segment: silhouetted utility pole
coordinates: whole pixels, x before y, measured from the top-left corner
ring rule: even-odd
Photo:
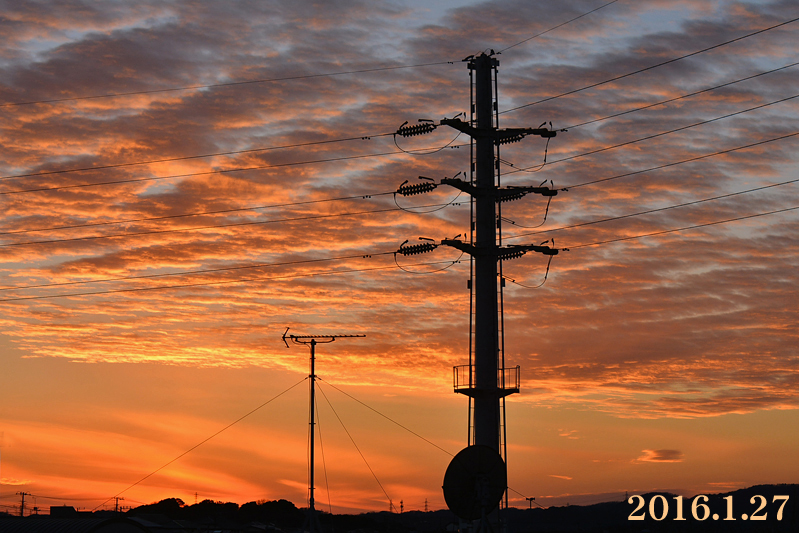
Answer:
[[[25,501],[25,496],[30,495],[32,494],[24,492],[23,492],[19,492],[16,494],[21,496],[20,514],[20,518],[24,516]]]
[[[501,246],[501,203],[519,199],[531,193],[553,198],[558,190],[540,186],[501,187],[499,181],[499,147],[503,144],[519,141],[528,135],[536,135],[547,139],[555,137],[558,132],[545,128],[517,128],[499,129],[496,93],[498,61],[492,53],[466,57],[471,80],[471,116],[468,122],[459,118],[445,118],[437,125],[428,120],[416,125],[402,125],[395,134],[406,137],[429,133],[440,125],[451,127],[472,137],[472,164],[469,182],[455,177],[442,179],[439,184],[451,186],[472,196],[472,216],[469,240],[443,239],[440,244],[455,248],[471,256],[472,272],[468,285],[471,291],[470,312],[470,345],[469,364],[454,367],[454,391],[470,397],[468,444],[488,446],[507,461],[507,447],[504,414],[504,397],[519,392],[519,367],[505,368],[503,304],[501,270],[502,261],[520,257],[530,250],[552,257],[560,251],[553,246],[525,245]],[[431,191],[439,185],[425,182],[409,185],[405,181],[396,193],[407,196]],[[438,246],[435,242],[406,246],[407,240],[397,252],[407,256],[431,251]]]
[[[124,501],[124,499],[125,498],[116,496],[114,497],[115,501],[115,505],[114,512],[117,513],[119,512],[119,501],[122,500]]]
[[[287,328],[282,338],[288,349],[288,345],[287,338],[296,344],[310,345],[310,371],[309,375],[310,387],[310,423],[309,490],[309,504],[308,529],[309,533],[315,533],[321,530],[318,523],[318,519],[315,513],[314,486],[315,441],[314,443],[315,429],[315,382],[317,377],[315,373],[315,346],[320,343],[332,343],[338,338],[353,338],[366,337],[363,335],[287,335],[290,328]]]
[[[469,123],[456,119],[443,119],[441,123],[471,136],[474,142],[473,180],[470,184],[456,178],[442,179],[440,183],[452,186],[471,195],[474,199],[473,242],[467,243],[453,239],[442,240],[442,244],[454,247],[470,255],[474,262],[474,277],[472,285],[474,292],[474,368],[469,368],[469,385],[455,390],[470,397],[474,403],[474,444],[488,446],[505,456],[500,447],[500,398],[518,392],[518,368],[505,370],[500,333],[500,310],[498,304],[498,262],[518,257],[530,250],[549,255],[556,255],[558,250],[545,246],[526,245],[502,247],[498,245],[498,203],[520,198],[529,192],[552,196],[558,191],[543,187],[522,187],[500,188],[497,183],[499,164],[498,150],[501,144],[517,141],[529,134],[550,138],[557,133],[545,128],[517,128],[500,130],[497,126],[498,119],[495,93],[498,60],[490,55],[482,54],[468,59],[468,67],[473,76],[474,98],[472,113],[475,118]]]

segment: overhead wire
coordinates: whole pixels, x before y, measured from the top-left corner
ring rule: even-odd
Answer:
[[[393,133],[385,133],[319,141],[314,141],[269,147],[244,149],[231,151],[166,158],[100,165],[96,166],[51,170],[4,176],[0,176],[0,180],[6,180],[33,177],[49,176],[59,174],[103,170],[169,162],[173,162],[214,157],[236,155],[303,147],[361,140],[367,140],[380,137],[393,135]]]
[[[303,274],[288,274],[277,276],[253,278],[239,278],[232,280],[213,281],[149,287],[143,287],[116,289],[76,293],[22,297],[15,297],[0,299],[0,303],[31,300],[38,300],[69,297],[74,297],[161,290],[242,283],[268,281],[282,279],[365,272],[391,269],[395,266],[387,266],[358,269],[335,270]],[[590,246],[594,246],[622,241],[677,232],[738,221],[796,210],[799,206],[787,208],[713,222],[656,232],[635,236],[631,236],[592,243],[568,246],[569,250]],[[440,264],[451,265],[459,261],[439,261],[418,263],[409,266],[426,266]],[[377,255],[385,255],[392,254],[396,252],[384,252],[368,255],[358,255],[358,257],[369,257]],[[508,239],[520,237],[520,235],[504,237]],[[92,283],[88,281],[75,283]],[[330,260],[322,259],[318,261]]]
[[[554,256],[550,255],[548,259],[544,277],[542,281],[537,285],[533,286],[529,286],[525,284],[518,282],[514,279],[504,275],[505,274],[500,274],[501,278],[517,285],[530,289],[536,289],[542,287],[546,283],[552,262]],[[553,245],[554,247],[554,239],[552,239]],[[568,248],[563,250],[568,251]]]
[[[343,390],[326,380],[324,380],[326,384],[334,389],[370,410],[415,436],[448,455],[454,457],[454,454],[438,445],[402,424],[374,408]],[[317,378],[321,380],[323,378]]]
[[[394,143],[397,148],[403,153],[411,155],[429,155],[438,153],[447,148],[453,146],[453,143],[459,138],[462,133],[458,132],[454,138],[450,141],[444,145],[436,148],[428,149],[415,149],[407,150],[401,147],[398,143],[395,134],[394,137]],[[457,146],[465,146],[463,145],[454,145]]]
[[[236,222],[221,224],[199,226],[184,228],[164,229],[102,235],[63,238],[0,244],[0,248],[47,244],[52,244],[116,238],[125,238],[164,234],[227,228],[262,225],[276,223],[304,221],[370,214],[404,211],[413,212],[408,209],[391,207],[387,208],[353,212],[299,216],[257,221]],[[434,211],[455,205],[454,200],[445,204],[431,204],[419,206],[419,208],[435,207]]]
[[[304,376],[304,378],[250,411],[232,422],[210,436],[190,448],[137,481],[108,499],[93,509],[94,511],[111,500],[120,496],[126,492],[144,481],[207,442],[241,421],[263,408],[290,391],[309,378]]]
[[[321,425],[318,403],[315,397],[316,411],[316,415],[317,429],[319,437],[320,448],[322,459],[325,484],[326,491],[328,499],[329,512],[332,514],[332,506],[329,487],[328,475],[326,467],[326,462],[323,443]],[[318,380],[318,376],[315,378]]]
[[[527,232],[504,237],[510,239],[565,230],[635,217],[699,204],[761,191],[790,184],[799,183],[799,177],[798,179],[790,180],[749,189],[720,195],[702,199],[656,208],[650,209],[643,211],[591,221],[573,224],[556,228],[541,230],[533,232]]]
[[[603,85],[676,62],[691,57],[737,42],[762,33],[770,31],[797,21],[799,17],[797,17],[760,30],[699,50],[646,67],[579,88],[548,97],[526,104],[514,107],[498,112],[498,114],[503,114],[515,111],[536,105]]]
[[[464,256],[464,252],[461,252],[457,259],[453,260],[450,264],[432,271],[418,272],[410,270],[399,264],[397,260],[397,253],[394,254],[394,261],[397,267],[404,272],[411,274],[421,274],[419,275],[431,274],[441,272],[447,270],[456,264],[460,263],[460,259]]]
[[[570,250],[619,242],[667,234],[723,224],[745,220],[776,214],[799,210],[799,206],[795,206],[786,208],[748,215],[717,221],[699,224],[678,228],[658,231],[639,235],[622,237],[607,240],[568,246]]]
[[[350,156],[303,162],[224,169],[179,175],[108,181],[90,184],[76,184],[63,186],[5,191],[0,191],[0,195],[16,194],[97,186],[176,178],[251,170],[256,170],[286,166],[308,164],[312,164],[366,157],[376,157],[396,154],[397,152],[373,154],[358,156]],[[278,147],[272,147],[197,155],[138,162],[134,162],[73,169],[67,169],[15,175],[0,177],[0,180],[83,171],[95,170],[180,160],[271,150],[277,149],[362,139],[372,137],[394,135],[394,133],[379,134],[297,144]],[[711,47],[617,77],[590,86],[535,102],[500,112],[500,114],[519,109],[599,85],[648,70],[716,48],[756,35],[799,20],[799,17],[790,20]],[[797,63],[786,66],[715,87],[673,99],[643,107],[636,110],[644,109],[711,90],[768,73],[787,68]],[[576,127],[635,111],[631,110],[625,112],[571,126]],[[429,149],[434,153],[452,144],[457,137],[443,147]],[[409,153],[421,153],[418,151],[406,151],[398,146],[400,152]],[[551,162],[549,164],[562,161],[564,159]],[[612,2],[597,9],[613,3]]]
[[[90,184],[82,184],[13,191],[0,191],[0,195],[17,194],[29,192],[37,192],[82,187],[87,187],[103,185],[176,178],[246,170],[252,170],[282,166],[328,162],[338,160],[396,154],[401,152],[386,153],[357,156],[346,156],[341,158],[263,166],[211,171],[171,176],[140,178]],[[632,140],[578,154],[548,162],[549,165],[572,160],[663,136],[757,110],[773,105],[798,98],[798,94],[749,108],[677,128],[642,137]],[[514,164],[509,165],[515,169],[505,173],[512,174],[526,171],[528,168],[517,168]],[[25,233],[37,230],[24,230]],[[346,198],[363,197],[361,195]],[[0,232],[1,236],[9,232]],[[226,210],[216,212],[232,212]],[[170,218],[177,218],[173,214]],[[391,194],[389,193],[377,193],[381,194]]]
[[[580,187],[596,184],[653,171],[671,167],[708,158],[726,154],[794,137],[799,135],[799,131],[787,134],[744,145],[707,154],[701,155],[678,161],[664,164],[649,168],[625,173],[605,178],[601,178],[567,186],[561,190],[566,189],[570,190]]]
[[[723,43],[721,44],[728,44],[737,40],[739,40],[746,37],[760,33],[769,29],[773,29],[774,28],[794,21],[787,21],[789,22],[782,23],[767,29],[759,31],[737,39]],[[726,118],[726,116],[725,117],[719,117],[712,120],[717,120],[721,118]],[[694,55],[700,52],[696,52],[693,54],[688,54],[690,55]],[[683,56],[682,58],[678,58],[681,59],[689,56]],[[706,50],[702,50],[702,51],[706,51],[710,49],[704,49]],[[612,147],[609,147],[605,149],[609,149]],[[758,106],[758,108],[760,107],[764,107],[762,106]],[[788,68],[786,67],[780,67],[783,68]],[[194,228],[188,228],[191,229],[196,229]],[[718,45],[716,47],[720,46],[722,45]],[[764,104],[767,105],[771,105],[769,104]],[[754,109],[758,109],[756,108],[751,108]],[[731,116],[732,115],[727,115],[727,116]],[[577,19],[573,19],[571,20],[575,20]],[[520,44],[522,43],[518,43],[516,44]],[[513,45],[511,46],[515,46],[517,45]],[[744,79],[748,79],[750,78],[746,78]],[[701,91],[699,92],[703,92],[705,91]],[[696,94],[698,93],[694,93],[692,94]],[[652,105],[656,105],[658,104],[654,104]],[[601,120],[603,119],[599,119],[597,120]],[[202,156],[198,156],[196,157],[200,157]],[[525,41],[522,42],[526,42],[526,39]],[[101,237],[98,238],[102,238],[102,235]],[[605,4],[608,5],[610,4]],[[601,6],[604,7],[606,6]],[[596,8],[599,9],[601,8]],[[649,67],[652,68],[654,67]],[[779,69],[774,69],[777,70]],[[795,97],[790,97],[793,98]],[[785,100],[780,100],[783,101]],[[200,229],[202,228],[197,228]],[[613,3],[612,1],[611,3]],[[796,20],[795,18],[794,20]],[[510,48],[509,46],[508,48]],[[790,99],[789,97],[788,99]],[[740,111],[739,113],[741,113]]]
[[[76,501],[98,501],[104,498],[84,498],[64,497],[60,497],[48,496],[37,494],[31,494],[31,496],[38,498],[50,500]]]
[[[650,104],[616,113],[599,118],[590,120],[562,128],[568,130],[607,120],[628,114],[652,108],[658,106],[663,105],[723,88],[745,81],[780,71],[799,65],[799,61],[787,65],[731,81],[718,85],[678,96]]]
[[[397,200],[396,193],[394,193],[394,202],[398,209],[404,211],[415,214],[428,214],[439,211],[445,208],[450,206],[461,205],[460,203],[456,203],[456,201],[461,195],[463,191],[459,191],[455,197],[447,203],[443,204],[438,204],[434,206],[422,206],[406,207],[400,206]],[[428,207],[434,207],[433,209],[426,211],[415,211],[418,209],[425,209]]]
[[[333,162],[403,154],[400,150],[395,151],[328,158],[295,162],[232,168],[228,169],[218,169],[207,171],[165,176],[156,176],[140,178],[133,178],[92,183],[75,184],[49,187],[44,187],[6,191],[0,191],[0,195],[7,195],[72,189],[111,185],[148,182],[168,179],[172,179],[238,172],[295,166],[319,164]],[[463,144],[450,146],[454,148],[467,145]]]
[[[643,173],[720,155],[792,137],[799,135],[799,131],[786,135],[716,152],[658,166],[582,183],[568,186],[567,189],[579,187]],[[185,275],[181,273],[168,273],[139,276],[121,277],[117,279],[99,280],[103,281],[115,281],[123,279],[142,279],[150,277],[158,277],[178,275]],[[220,269],[206,269],[195,272],[202,273],[214,271],[234,270],[242,268],[257,268],[263,265],[252,265],[240,267],[231,267]],[[15,301],[19,300],[51,298],[57,296],[42,296],[38,297],[27,297],[7,299],[1,301]],[[63,296],[81,296],[89,294],[108,294],[107,290],[98,292],[73,294]],[[506,238],[510,239],[544,232],[542,231],[514,235]],[[30,288],[37,288],[37,286],[26,286],[24,287],[7,287],[0,290],[8,290]],[[159,288],[122,289],[114,292],[123,292],[133,290],[154,290]],[[91,283],[98,281],[87,281],[85,282],[65,282],[63,285]],[[197,284],[185,284],[176,286],[170,286],[165,288],[181,288],[185,286],[197,286]],[[44,284],[41,286],[54,286],[62,284]],[[238,281],[234,280],[225,283],[234,283]],[[760,187],[752,190],[760,190]],[[213,284],[222,282],[211,282]]]
[[[320,392],[328,404],[347,435],[356,449],[372,475],[391,505],[393,505],[391,497],[388,494],[383,485],[378,478],[362,452],[335,409],[325,393],[322,387],[318,387]]]
[[[189,283],[151,287],[142,287],[122,289],[114,289],[77,293],[6,298],[0,299],[0,303],[8,302],[51,299],[124,293],[131,293],[148,291],[165,290],[244,283],[270,281],[294,278],[299,278],[341,274],[358,273],[394,269],[395,265],[355,269],[334,270],[303,274],[295,273],[269,277],[249,278],[241,278],[229,280]],[[452,263],[452,261],[438,261],[417,263],[409,266],[426,266]],[[371,254],[366,257],[383,254]],[[385,254],[392,254],[395,252],[387,252]]]
[[[90,167],[44,171],[6,176],[0,176],[0,180],[96,170],[179,161],[211,157],[234,155],[300,147],[358,140],[368,140],[372,138],[392,135],[396,133],[380,133],[382,134],[364,135],[332,140],[316,141],[271,147],[247,149],[150,160],[103,165]],[[314,77],[369,72],[382,69],[368,69],[331,74],[327,74],[234,82],[150,91],[157,92],[174,91],[231,86],[272,81],[282,81]],[[614,3],[619,0],[614,0],[597,8],[548,29],[513,45],[501,49],[498,54],[559,28]],[[64,98],[55,100],[0,104],[0,107],[40,103],[65,102],[76,98]],[[143,94],[141,91],[121,94],[86,96],[77,99],[85,99],[115,97],[136,94]],[[447,61],[399,67],[388,67],[384,70],[446,64],[454,64],[454,61]],[[413,150],[407,153],[415,153]]]
[[[546,281],[546,276],[540,284],[533,286],[524,284],[513,279],[507,276],[503,275],[501,279],[506,280],[516,285],[529,289],[537,289],[543,286]],[[549,270],[549,263],[547,269],[547,274]],[[551,257],[550,262],[551,264]]]
[[[271,267],[292,266],[303,264],[315,263],[344,260],[391,254],[395,252],[384,252],[368,254],[354,254],[324,258],[308,259],[269,263],[256,263],[256,264],[193,270],[154,274],[147,274],[131,276],[122,276],[92,280],[77,281],[9,287],[0,287],[0,291],[29,289],[73,285],[84,285],[98,283],[162,278],[167,277],[182,276],[224,272]]]
[[[546,164],[551,165],[584,157],[649,140],[715,122],[724,119],[754,111],[798,98],[799,98],[799,93],[788,97],[758,105],[753,107],[698,122],[688,125],[661,132],[612,145],[551,161]],[[525,171],[538,166],[537,164],[532,167],[522,168],[515,168],[505,173],[506,175]]]
[[[326,380],[320,377],[316,377],[318,381],[324,381],[325,385],[329,386],[354,401],[370,410],[423,441],[442,452],[451,457],[456,455],[442,447],[401,423],[388,416],[366,403]],[[508,489],[522,496],[526,496],[509,486]]]
[[[524,494],[510,487],[508,487],[509,490],[523,497],[530,502],[535,504],[539,507],[543,509],[547,508],[536,502],[534,498],[530,499]]]
[[[525,43],[531,40],[546,34],[552,31],[568,24],[617,2],[619,0],[613,0],[596,8],[550,28],[546,30],[514,44],[501,49],[496,53],[500,54],[510,49]]]
[[[216,83],[212,84],[196,85],[159,89],[154,89],[101,94],[15,102],[0,103],[0,108],[40,104],[48,104],[97,99],[122,97],[216,88],[232,87],[255,84],[339,76],[415,68],[446,65],[454,65],[457,61],[438,61],[423,63],[369,68],[327,73],[300,75]],[[501,49],[499,53],[520,45],[568,24],[597,11],[614,3],[619,0],[614,0],[587,12],[514,44]]]
[[[604,245],[649,237],[653,237],[707,227],[747,220],[770,215],[779,214],[799,210],[799,206],[793,206],[791,207],[726,219],[720,220],[688,226],[663,230],[636,235],[621,237],[588,243],[573,245],[569,245],[568,248],[564,248],[565,252],[583,248]],[[509,280],[513,283],[529,289],[536,289],[543,285],[543,282],[537,286],[529,286],[504,276],[502,277]],[[550,269],[548,264],[547,271]],[[544,282],[547,280],[545,276]]]
[[[272,209],[331,202],[360,199],[367,199],[380,196],[395,194],[394,190],[389,192],[372,193],[340,197],[336,197],[275,204],[216,210],[191,212],[179,214],[114,220],[110,221],[67,225],[16,230],[0,230],[0,236],[40,232],[56,231],[122,224],[134,222],[146,222],[209,215],[226,214],[247,211],[256,211],[266,209]]]
[[[244,85],[297,80],[376,72],[452,64],[456,61],[441,61],[436,62],[380,67],[327,73],[300,75],[229,82],[158,89],[154,89],[101,94],[27,101],[1,103],[0,108],[40,104],[49,104],[97,99],[113,98],[194,90],[240,86]]]

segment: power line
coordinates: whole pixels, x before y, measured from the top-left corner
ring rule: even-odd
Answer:
[[[799,65],[799,61],[787,65],[735,80],[697,91],[657,102],[640,107],[627,110],[600,118],[594,119],[573,125],[567,126],[563,129],[571,129],[602,121],[662,105],[684,99],[701,94],[709,92],[735,84],[779,71]]]
[[[33,497],[38,498],[52,500],[75,501],[98,501],[103,499],[101,498],[85,498],[63,497],[55,497],[36,494],[32,494]]]
[[[760,109],[797,98],[799,98],[799,94],[731,113],[677,128],[661,132],[621,143],[600,148],[572,156],[566,157],[548,162],[547,165],[551,165],[576,159],[637,143],[642,141],[649,140],[714,122]],[[541,165],[536,165],[532,167],[519,168],[506,172],[505,175],[526,171],[530,169],[539,167]]]
[[[776,210],[711,222],[666,230],[662,230],[638,235],[622,237],[589,243],[574,245],[564,248],[564,252],[581,248],[604,245],[619,242],[663,235],[691,230],[706,227],[735,222],[765,216],[799,210],[799,206],[795,206]],[[505,278],[515,284],[525,288],[535,288],[517,282],[509,278]]]
[[[321,426],[321,422],[319,412],[318,403],[315,399],[316,413],[316,427],[318,432],[319,438],[320,448],[322,459],[326,490],[328,501],[329,511],[332,515],[332,503],[331,503],[329,486],[328,475],[326,467],[326,463],[324,451],[323,440]],[[317,376],[316,379],[322,379]]]
[[[123,289],[116,289],[100,291],[26,297],[19,297],[0,299],[0,303],[7,302],[73,297],[126,293],[186,288],[255,282],[271,281],[292,278],[312,277],[316,276],[368,272],[382,270],[395,269],[396,265],[366,268],[358,269],[334,270],[305,274],[288,274],[277,276],[253,278],[240,278],[233,280],[202,282],[160,286]],[[423,266],[458,263],[458,261],[444,261],[417,263],[408,266]],[[377,255],[393,254],[395,252],[384,252],[386,253],[372,254],[358,257],[371,257]]]
[[[69,173],[73,172],[98,170],[210,157],[248,153],[341,142],[393,135],[395,133],[383,133],[371,135],[270,147],[168,158],[153,160],[68,169],[4,176],[0,177],[1,180]],[[177,175],[109,181],[90,184],[77,184],[62,186],[6,191],[1,191],[0,195],[18,194],[32,192],[40,192],[76,188],[178,178],[252,170],[257,170],[287,166],[322,163],[343,160],[392,155],[406,152],[402,149],[398,152],[390,152],[299,162],[208,171]],[[500,113],[508,112],[606,83],[675,61],[755,35],[798,20],[797,18],[687,55],[587,87],[507,110]],[[572,128],[612,118],[696,95],[797,65],[798,63],[792,64],[710,88],[645,106],[574,125],[567,128]],[[736,113],[656,135],[663,135],[737,114]],[[746,112],[794,98],[795,96],[739,112]],[[568,158],[549,162],[552,164],[598,152],[593,151]],[[597,150],[602,151],[629,144],[629,142]],[[639,142],[653,137],[646,137],[630,142]],[[454,145],[458,147],[465,145]],[[615,2],[611,2],[603,7]]]
[[[252,153],[310,146],[328,144],[358,140],[368,140],[375,138],[394,135],[393,131],[392,133],[386,133],[320,141],[315,141],[269,147],[247,149],[231,151],[168,158],[103,165],[97,166],[55,170],[12,175],[4,176],[0,177],[0,180],[5,180],[32,177],[45,176],[68,173],[110,169],[159,163],[181,161],[204,158]]]
[[[156,89],[81,96],[17,102],[0,103],[0,107],[8,107],[41,104],[51,104],[75,101],[162,93],[214,88],[230,87],[253,84],[309,79],[323,77],[331,77],[352,74],[357,74],[433,66],[454,65],[456,61],[440,61],[434,62],[405,65],[378,67],[330,73],[314,74],[259,79],[201,85],[196,85],[162,89]],[[614,3],[619,0],[614,0],[599,7],[553,27],[529,38],[500,50],[499,53],[515,47],[570,23]]]
[[[614,0],[592,10],[582,14],[567,21],[557,25],[524,40],[516,43],[500,50],[496,53],[500,54],[505,51],[525,43],[531,40],[541,36],[552,31],[568,24],[597,11],[612,4],[616,3],[619,0]]]
[[[244,265],[232,267],[225,267],[166,273],[129,276],[122,276],[95,280],[64,282],[13,287],[1,287],[0,291],[32,289],[33,288],[46,288],[59,286],[78,285],[147,279],[154,279],[166,277],[181,276],[224,272],[271,267],[290,266],[304,264],[362,258],[364,257],[393,254],[393,252],[383,252],[381,253],[374,253],[367,256],[363,254],[356,254],[326,258],[322,258],[290,261],[274,263],[261,263],[249,265]]]
[[[629,172],[605,178],[602,178],[568,186],[560,190],[568,189],[572,189],[604,182],[640,174],[652,171],[675,166],[737,151],[797,136],[799,131],[753,143],[694,157],[641,170]]]
[[[30,101],[3,103],[0,107],[7,107],[40,104],[51,104],[75,101],[153,94],[213,88],[232,87],[253,84],[298,80],[325,77],[331,77],[352,74],[357,74],[433,66],[455,64],[454,60],[426,63],[369,68],[329,73],[279,77],[202,85],[198,85],[161,89],[156,89],[103,94]]]
[[[326,381],[325,382],[327,385],[367,408],[386,419],[403,429],[431,445],[441,451],[451,456],[455,455],[424,437],[384,414],[332,384]],[[317,378],[321,381],[323,378]]]
[[[115,495],[107,499],[92,510],[95,510],[111,500],[121,495],[127,491],[141,483],[150,477],[168,466],[215,437],[272,402],[281,396],[285,394],[309,378],[305,377],[282,392],[278,394],[229,424],[210,436],[163,465],[129,486]]]
[[[748,34],[740,37],[717,44],[679,57],[670,59],[644,68],[576,89],[541,99],[537,101],[515,107],[500,112],[497,114],[503,114],[525,108],[590,89],[644,72],[694,56],[754,36],[780,27],[798,21],[799,17]]]
[[[211,157],[224,156],[275,150],[358,140],[368,140],[372,138],[393,135],[393,132],[373,135],[369,135],[322,141],[302,143],[272,147],[239,150],[170,158],[87,167],[30,173],[7,176],[0,176],[0,180],[47,175],[133,166],[158,163],[179,161]],[[501,53],[559,28],[610,5],[619,0],[614,0],[601,6],[553,27],[515,44],[502,49],[496,53]],[[196,87],[170,89],[173,90],[185,90],[196,88],[217,87],[238,84],[232,83],[230,84],[218,84]],[[0,107],[14,105],[22,105],[34,103],[45,103],[43,102],[32,102],[0,105]],[[451,64],[455,62],[432,63],[429,65]],[[246,81],[238,83],[255,83],[259,81]],[[60,99],[57,101],[66,101],[69,99]],[[261,80],[265,81],[276,81],[274,80]],[[107,96],[96,96],[98,98]]]
[[[361,457],[374,478],[388,500],[391,505],[392,500],[379,480],[352,436],[346,427],[324,392],[321,386],[319,389],[329,406],[340,423],[342,427]]]
[[[302,221],[373,214],[402,211],[408,211],[408,208],[390,207],[391,208],[378,209],[355,212],[301,216],[258,221],[252,221],[181,228],[142,231],[125,233],[67,238],[0,244],[0,248],[46,244],[73,242],[117,238],[125,238],[151,235],[205,230],[270,224],[274,223]],[[419,206],[416,208],[439,207],[446,207],[459,204],[450,203],[444,204],[432,204]]]
[[[81,237],[1,244],[0,247],[4,247],[79,241],[127,237],[231,227],[335,217],[342,216],[353,216],[394,211],[399,209],[387,209],[325,215],[319,215],[237,223],[212,225],[164,230],[154,230],[130,233]],[[374,196],[393,194],[393,191],[363,195],[261,206],[173,215],[106,222],[0,232],[0,235],[5,235],[111,225],[123,223],[171,219],[209,214],[219,214],[269,208],[293,206],[350,199],[359,199]],[[790,97],[694,124],[592,151],[551,162],[549,164],[570,160],[634,143],[726,118],[799,97],[799,94]],[[643,170],[570,186],[567,188],[572,188],[676,165],[757,145],[795,135],[786,136],[685,160]],[[451,204],[431,204],[423,207],[436,207],[440,205],[447,206]],[[511,174],[525,170],[517,169],[506,173]]]
[[[6,195],[90,187],[107,185],[131,183],[199,176],[203,175],[220,174],[250,170],[257,170],[309,164],[315,164],[338,161],[395,155],[405,153],[402,149],[397,151],[322,159],[298,162],[225,169],[167,176],[140,178],[135,178],[86,184],[78,184],[7,191],[1,191],[0,195]],[[797,98],[799,94],[750,108],[681,127],[617,144],[549,162],[549,165],[567,161],[594,154],[677,132],[749,112]],[[506,175],[525,171],[533,167],[527,167],[507,172]],[[465,146],[465,144],[451,145],[455,148]]]
[[[7,235],[13,235],[37,232],[55,231],[114,225],[135,222],[145,222],[207,215],[226,214],[245,211],[291,207],[321,203],[369,198],[394,194],[394,190],[390,192],[372,193],[360,195],[294,202],[218,210],[192,212],[180,214],[117,220],[113,221],[68,225],[29,229],[0,231],[0,236]]]
[[[623,237],[608,240],[570,246],[569,247],[570,250],[580,248],[601,245],[653,236],[657,236],[672,233],[705,227],[724,224],[739,221],[770,215],[793,211],[799,209],[799,205],[787,208],[749,215],[728,219],[678,228],[654,232],[640,235]]]
[[[797,183],[799,179],[795,179],[787,181],[721,195],[663,207],[651,209],[634,213],[597,220],[564,226],[557,228],[523,233],[503,237],[506,239],[512,239],[527,236],[548,233],[619,220],[650,214],[683,207],[695,205],[708,202],[761,191],[785,185]]]
[[[304,165],[308,165],[385,156],[403,154],[401,150],[396,151],[348,156],[296,162],[233,168],[229,169],[222,169],[175,175],[138,178],[91,183],[78,184],[7,191],[0,191],[0,195],[7,195],[81,188],[109,185],[146,182],[152,181],[200,176],[205,175],[222,174],[253,170],[259,170]],[[466,144],[451,145],[451,149],[469,145]]]

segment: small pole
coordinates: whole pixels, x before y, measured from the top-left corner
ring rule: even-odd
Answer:
[[[315,533],[317,518],[315,512],[314,487],[315,441],[315,382],[317,377],[315,373],[315,346],[320,343],[329,343],[333,342],[338,338],[349,338],[366,337],[363,335],[287,335],[290,328],[288,326],[282,337],[287,348],[289,347],[287,339],[289,339],[296,344],[304,344],[310,346],[310,371],[309,375],[310,385],[310,431],[309,500],[309,533]]]
[[[17,495],[21,495],[21,496],[20,517],[24,517],[25,500],[25,496],[30,494],[31,493],[22,492],[18,492]]]
[[[310,439],[310,483],[309,481],[310,496],[309,505],[311,514],[315,516],[314,497],[314,491],[315,443],[314,439],[315,433],[315,382],[316,378],[315,371],[315,347],[317,343],[317,339],[311,339],[310,344],[310,425],[311,432]],[[310,527],[310,533],[314,533],[313,526],[313,520],[311,520]]]

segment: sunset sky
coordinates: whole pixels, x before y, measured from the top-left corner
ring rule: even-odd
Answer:
[[[0,1],[0,206],[0,509],[14,510],[20,490],[31,494],[25,505],[112,506],[115,494],[131,506],[171,497],[243,502],[284,498],[305,507],[307,499],[308,348],[283,344],[281,334],[366,334],[318,346],[320,448],[317,448],[317,507],[337,513],[389,509],[389,498],[406,509],[444,508],[441,482],[450,457],[466,445],[467,399],[452,391],[452,367],[468,362],[469,261],[452,247],[407,257],[392,254],[406,240],[450,238],[469,230],[469,197],[446,185],[418,197],[394,196],[401,183],[454,176],[469,169],[469,138],[445,126],[418,138],[393,138],[399,125],[469,113],[469,77],[464,58],[491,49],[498,53],[499,126],[567,129],[549,142],[535,136],[501,148],[501,184],[565,187],[550,203],[536,194],[502,205],[504,244],[539,244],[552,238],[559,249],[543,285],[548,258],[534,253],[505,263],[506,365],[521,365],[521,393],[507,400],[510,505],[595,503],[655,489],[691,494],[721,492],[756,484],[799,482],[799,54],[799,5],[796,1],[652,0],[459,0],[25,1]],[[145,477],[279,394],[277,398],[136,485]]]

